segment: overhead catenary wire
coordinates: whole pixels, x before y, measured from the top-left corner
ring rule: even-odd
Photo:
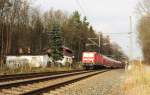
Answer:
[[[84,16],[86,16],[88,20],[94,17],[92,15],[89,16],[89,15],[86,14],[85,8],[87,10],[87,7],[85,6],[83,7],[83,5],[85,5],[85,2],[82,2],[82,4],[81,4],[81,0],[80,1],[79,0],[75,0],[81,11],[82,11],[83,14],[84,14]],[[103,33],[104,35],[123,35],[126,36],[126,35],[130,35],[130,33],[128,32],[117,33],[117,32],[116,33]],[[83,1],[84,1],[84,0]],[[84,4],[83,3],[84,3]]]
[[[82,5],[81,2],[81,0],[79,1],[80,0],[75,0],[77,4],[82,12],[87,18],[89,21],[90,17],[92,18],[91,14],[89,18],[89,15],[87,15],[85,9],[87,10],[87,7],[85,6],[83,8],[83,4],[84,2],[84,6],[85,4],[84,0],[82,1]],[[122,36],[132,35],[130,33],[132,32],[125,32],[119,33],[115,32],[117,33],[103,33],[104,35],[120,35],[119,38],[122,34]],[[117,36],[117,37],[118,37],[119,36]]]
[[[84,0],[80,0],[79,2],[79,0],[75,0],[80,9],[84,15],[84,16],[88,17],[88,19],[93,17],[91,14],[89,18],[89,15],[87,15],[85,10],[88,8],[85,6],[83,7],[83,2],[84,4],[85,5],[85,4]],[[121,33],[102,33],[105,34],[111,34],[109,35],[114,34],[121,34],[119,35],[124,34],[130,35],[129,34],[131,33],[129,32],[123,32]],[[82,1],[82,5],[81,2],[80,1]]]
[[[78,5],[80,10],[81,10],[84,15],[85,17],[86,15],[86,14],[82,6],[81,5],[80,1],[79,0],[75,0],[77,4]]]
[[[83,2],[82,3],[86,11],[86,12],[90,10],[88,9],[84,0],[79,0]],[[88,16],[89,19],[94,19],[94,16],[90,14]]]
[[[84,6],[83,8],[83,3],[81,4],[82,3],[78,0],[75,0],[77,5],[79,6],[79,8],[85,17],[87,17],[87,21],[88,20],[92,19],[90,17],[92,16],[87,15],[87,11],[85,10],[88,9]]]

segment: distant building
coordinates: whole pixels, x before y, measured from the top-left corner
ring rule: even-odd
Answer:
[[[15,68],[16,66],[16,68],[26,65],[28,65],[32,67],[46,67],[48,62],[52,62],[52,60],[51,60],[52,58],[49,58],[48,54],[50,54],[51,50],[52,49],[48,48],[43,49],[42,53],[40,54],[31,54],[31,52],[29,48],[27,49],[23,49],[29,51],[26,53],[25,54],[22,48],[20,50],[19,48],[19,53],[21,54],[17,55],[10,55],[6,56],[6,62],[7,66],[11,68]],[[66,65],[66,63],[72,64],[73,60],[73,54],[72,50],[66,47],[61,48],[63,49],[63,59],[61,60],[55,61],[63,65]]]
[[[57,62],[63,64],[61,65],[66,65],[66,63],[72,64],[73,60],[74,55],[73,57],[73,51],[67,47],[63,46],[62,48],[63,52],[63,59],[62,60],[58,60]],[[44,48],[44,53],[51,54],[51,49],[49,48],[45,49]]]
[[[73,57],[73,51],[70,49],[66,47],[63,47],[63,59],[56,62],[62,63],[60,64],[65,65],[67,64],[65,63],[69,64],[72,64],[73,63],[73,59],[74,55]]]

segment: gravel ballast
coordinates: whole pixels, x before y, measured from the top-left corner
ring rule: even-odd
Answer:
[[[113,70],[100,74],[97,75],[80,81],[74,83],[69,85],[66,85],[66,86],[59,89],[58,89],[50,94],[48,95],[119,95],[123,95],[123,92],[121,90],[121,84],[124,79],[125,71],[122,69],[116,69],[118,70]],[[54,92],[57,92],[57,94],[56,93],[54,94]]]

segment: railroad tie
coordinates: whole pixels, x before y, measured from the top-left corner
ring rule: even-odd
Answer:
[[[53,95],[55,94],[46,93],[41,94],[44,95]]]
[[[23,90],[24,89],[14,87],[10,88],[14,91],[22,92]]]
[[[61,93],[65,91],[66,90],[60,89],[56,89],[57,92]]]
[[[17,91],[15,91],[11,89],[2,89],[2,93],[4,93],[6,95],[7,94],[8,95],[12,95],[19,94],[19,92]]]
[[[42,85],[36,84],[28,84],[27,86],[30,88],[38,88]]]
[[[60,92],[56,91],[50,91],[50,94],[56,95],[60,95]]]
[[[29,91],[31,90],[34,89],[27,86],[21,86],[18,88],[23,89],[24,92],[26,90]]]

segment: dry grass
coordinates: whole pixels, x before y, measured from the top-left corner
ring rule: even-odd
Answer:
[[[132,69],[127,71],[126,78],[123,84],[123,88],[122,86],[124,94],[125,95],[150,95],[150,66],[143,65],[138,62],[139,63],[133,63],[133,65]],[[145,68],[149,68],[149,72],[147,69]]]
[[[0,66],[0,75],[4,75],[15,74],[28,73],[32,73],[36,72],[34,73],[43,72],[50,72],[61,71],[65,71],[74,70],[72,68],[66,67],[52,67],[40,68],[42,67],[38,68],[32,68],[28,66],[26,66],[14,69],[7,68],[6,66]]]

